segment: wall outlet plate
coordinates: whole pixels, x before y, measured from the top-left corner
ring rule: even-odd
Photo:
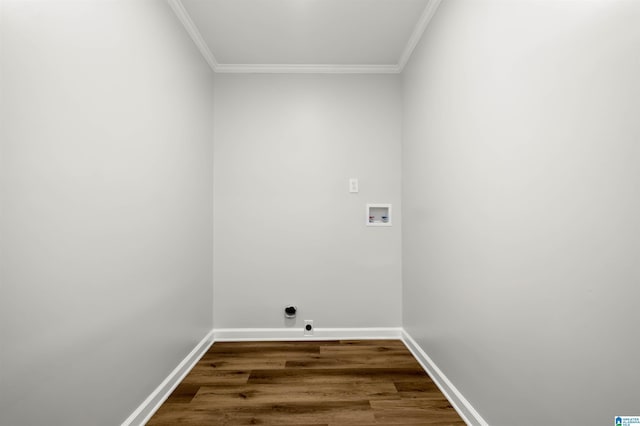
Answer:
[[[313,320],[305,320],[304,323],[304,336],[313,336],[314,332]]]
[[[359,186],[358,179],[356,178],[350,178],[349,181],[349,192],[352,193],[358,193],[359,191]]]

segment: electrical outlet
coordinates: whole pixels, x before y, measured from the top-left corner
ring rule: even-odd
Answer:
[[[349,192],[352,193],[357,193],[359,192],[359,188],[358,179],[356,178],[350,178],[349,181]]]
[[[304,336],[311,336],[314,334],[313,321],[314,320],[305,320],[304,323]]]

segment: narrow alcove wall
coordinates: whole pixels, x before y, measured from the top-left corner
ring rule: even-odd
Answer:
[[[0,425],[118,425],[141,403],[212,328],[213,74],[166,2],[154,0],[118,1],[4,1],[0,1],[0,305]]]

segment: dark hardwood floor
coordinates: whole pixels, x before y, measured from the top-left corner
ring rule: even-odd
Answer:
[[[400,340],[372,340],[363,341],[263,342],[215,343],[149,421],[149,426],[178,425],[304,425],[308,426],[367,425],[461,425],[465,424]]]

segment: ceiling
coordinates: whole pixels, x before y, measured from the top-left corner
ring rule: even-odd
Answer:
[[[185,27],[207,61],[216,72],[318,72],[341,73],[396,73],[401,72],[441,0],[168,0],[176,14]]]

